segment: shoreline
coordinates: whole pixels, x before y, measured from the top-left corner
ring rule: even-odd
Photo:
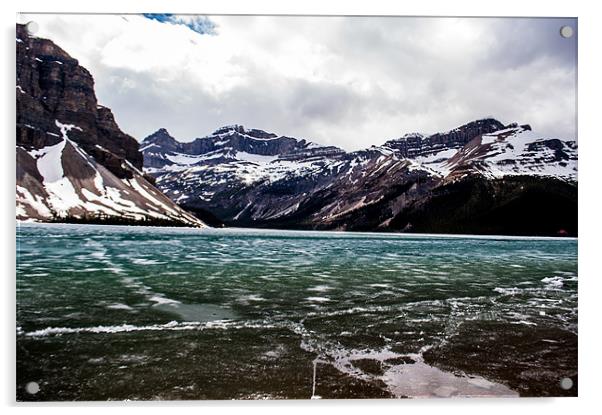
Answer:
[[[578,236],[553,236],[521,235],[500,235],[478,234],[454,234],[389,232],[361,231],[352,231],[297,229],[260,228],[230,227],[211,227],[207,225],[203,227],[181,226],[167,226],[107,224],[89,223],[49,222],[30,221],[16,220],[16,226],[17,230],[21,226],[80,226],[103,227],[126,228],[136,229],[139,228],[183,230],[187,229],[191,230],[217,232],[249,232],[261,234],[267,234],[277,232],[292,234],[296,233],[301,234],[324,234],[342,236],[373,236],[379,238],[395,237],[404,238],[441,238],[472,239],[495,240],[542,240],[559,241],[563,240],[574,241],[578,241]]]

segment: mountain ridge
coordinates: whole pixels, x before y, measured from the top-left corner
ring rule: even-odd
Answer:
[[[310,229],[369,230],[407,231],[408,224],[400,225],[401,212],[441,200],[430,196],[446,186],[463,180],[500,181],[491,190],[511,186],[523,176],[530,182],[546,182],[552,194],[565,183],[576,188],[577,142],[546,138],[535,134],[529,125],[503,124],[491,117],[473,121],[446,132],[429,135],[411,133],[377,146],[353,152],[296,139],[287,147],[248,147],[240,137],[248,131],[242,126],[220,128],[212,135],[194,140],[214,144],[191,151],[184,147],[173,149],[147,146],[153,139],[145,139],[142,145],[146,172],[156,177],[158,186],[173,200],[190,210],[211,214],[231,226],[288,227]],[[268,135],[273,143],[284,137],[254,129]],[[170,136],[170,143],[178,142]],[[562,195],[573,194],[562,190]],[[463,194],[467,201],[470,194]]]

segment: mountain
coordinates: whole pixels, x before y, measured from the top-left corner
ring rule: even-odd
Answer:
[[[99,222],[104,223],[134,223],[203,226],[201,221],[175,204],[152,184],[153,179],[142,172],[143,158],[136,140],[120,130],[110,109],[98,104],[94,90],[94,82],[90,73],[64,51],[50,40],[29,36],[24,25],[16,25],[16,42],[17,83],[16,90],[16,215],[19,220]]]
[[[518,126],[517,124],[513,124],[500,130],[475,137],[458,151],[453,153],[448,153],[451,157],[441,157],[442,153],[432,154],[426,157],[420,157],[416,159],[450,180],[472,174],[479,174],[491,178],[500,178],[509,176],[528,175],[547,177],[555,177],[570,181],[577,181],[577,142],[543,137],[532,131],[529,125]]]
[[[506,126],[491,117],[474,121],[447,132],[428,135],[412,133],[364,150],[347,153],[342,149],[235,125],[220,128],[211,135],[182,144],[162,128],[141,142],[145,171],[155,177],[157,186],[174,201],[211,223],[238,226],[376,231],[444,232],[449,233],[576,234],[577,172],[577,145],[575,141],[543,137],[532,131],[530,126],[513,124]],[[550,206],[557,206],[556,214],[550,214]]]
[[[402,138],[387,141],[383,146],[393,149],[399,156],[412,158],[421,157],[427,157],[449,149],[456,149],[462,147],[476,137],[485,134],[495,132],[504,128],[503,124],[496,120],[491,118],[482,119],[474,121],[445,133],[438,133],[428,136],[418,133],[405,134]]]

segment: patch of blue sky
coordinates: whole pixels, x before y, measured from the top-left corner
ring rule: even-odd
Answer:
[[[143,16],[149,19],[158,21],[162,23],[166,23],[186,26],[195,32],[201,34],[210,34],[215,35],[217,26],[215,23],[206,16],[200,15],[178,15],[166,13],[144,13]]]

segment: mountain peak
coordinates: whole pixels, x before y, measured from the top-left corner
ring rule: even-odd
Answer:
[[[425,136],[424,134],[417,132],[410,132],[412,133],[407,133],[403,135],[402,139],[415,138],[424,138]]]
[[[229,125],[223,126],[214,131],[211,135],[214,135],[212,136],[227,134],[235,132],[243,134],[245,133],[245,130],[243,125],[235,124],[231,124],[233,125]]]
[[[487,117],[480,119],[474,120],[457,127],[445,132],[439,132],[431,135],[431,137],[436,136],[447,135],[456,133],[461,132],[468,132],[466,133],[479,132],[475,135],[492,132],[506,128],[503,123],[492,117]]]
[[[259,139],[270,139],[279,137],[276,134],[267,132],[263,130],[257,129],[245,129],[243,125],[236,124],[224,126],[218,129],[211,134],[214,136],[231,135],[235,133],[248,136]]]
[[[159,147],[164,150],[169,151],[173,151],[177,149],[179,145],[178,141],[164,128],[161,128],[156,131],[142,140],[140,146],[141,152],[152,147]]]
[[[175,140],[168,131],[168,130],[164,128],[160,128],[153,133],[148,136],[144,138],[143,143],[146,142],[154,142],[158,140],[167,139]]]

